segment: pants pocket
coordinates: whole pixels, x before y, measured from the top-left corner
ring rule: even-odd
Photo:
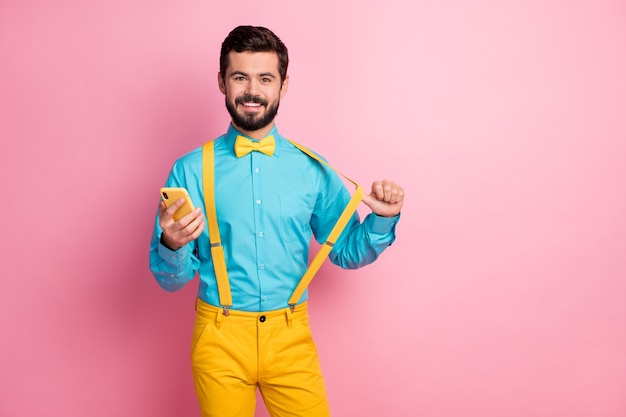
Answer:
[[[205,338],[206,334],[207,334],[210,323],[210,319],[196,315],[191,346],[191,352],[192,358],[198,347]]]

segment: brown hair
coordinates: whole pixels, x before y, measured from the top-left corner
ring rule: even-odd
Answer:
[[[287,48],[279,38],[270,30],[264,27],[244,26],[239,26],[231,31],[222,44],[220,56],[220,73],[223,79],[226,75],[226,69],[229,65],[228,56],[231,51],[240,52],[248,51],[253,52],[273,52],[277,53],[279,60],[279,73],[281,78],[281,82],[285,80],[289,61]]]

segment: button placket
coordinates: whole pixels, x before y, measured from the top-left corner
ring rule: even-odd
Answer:
[[[256,220],[261,218],[260,212],[262,209],[261,202],[262,204],[262,197],[259,188],[255,185],[252,198],[254,203],[255,216]],[[256,178],[260,178],[256,176],[261,172],[260,166],[253,166],[253,174],[258,174],[253,176]],[[258,262],[258,270],[265,270],[265,264],[261,262],[259,258],[257,258]],[[264,232],[257,229],[256,234],[257,239],[264,237]],[[262,224],[255,222],[255,227],[262,228]],[[253,180],[253,183],[257,183],[258,180]],[[257,157],[259,155],[253,155],[253,158]]]

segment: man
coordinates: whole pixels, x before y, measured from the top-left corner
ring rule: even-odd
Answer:
[[[183,203],[182,199],[168,208],[161,201],[151,244],[151,269],[159,285],[170,291],[179,290],[199,272],[200,281],[192,349],[192,365],[196,390],[203,416],[220,417],[253,417],[258,386],[271,416],[321,417],[330,415],[318,358],[308,324],[306,291],[294,301],[289,301],[307,268],[310,239],[312,234],[320,244],[326,241],[351,196],[338,175],[324,163],[306,154],[278,132],[274,120],[289,83],[287,47],[267,28],[243,26],[234,29],[222,44],[218,82],[232,120],[227,132],[216,140],[183,156],[176,161],[167,180],[167,186],[186,188],[196,207],[205,204],[209,227],[200,207],[176,222],[172,216]],[[348,218],[349,222],[332,247],[329,257],[332,262],[344,268],[357,268],[373,262],[395,239],[395,228],[403,202],[403,189],[391,181],[376,181],[362,201],[373,210],[361,223],[357,212]],[[214,172],[213,186],[203,182],[203,173]],[[210,205],[215,207],[217,225],[211,226]],[[203,159],[209,151],[214,153],[214,164]],[[227,266],[221,276],[218,270],[221,261]],[[218,240],[208,235],[219,232]],[[225,283],[218,281],[226,273]]]

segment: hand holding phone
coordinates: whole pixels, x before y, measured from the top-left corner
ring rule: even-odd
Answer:
[[[194,208],[193,203],[186,189],[179,187],[164,187],[160,189],[161,196],[165,206],[169,208],[173,204],[181,198],[186,199],[183,205],[177,209],[173,216],[173,220],[177,221],[186,215],[192,212]]]
[[[165,187],[160,190],[163,205],[159,209],[159,225],[162,230],[161,239],[161,243],[169,249],[174,251],[194,240],[198,238],[205,228],[205,220],[199,208],[194,209],[192,201],[188,193],[184,188],[176,187]],[[178,207],[172,217],[162,215],[173,205]],[[185,224],[178,223],[180,219],[191,213],[190,221]],[[180,199],[184,199],[183,205],[179,206],[176,205]]]

